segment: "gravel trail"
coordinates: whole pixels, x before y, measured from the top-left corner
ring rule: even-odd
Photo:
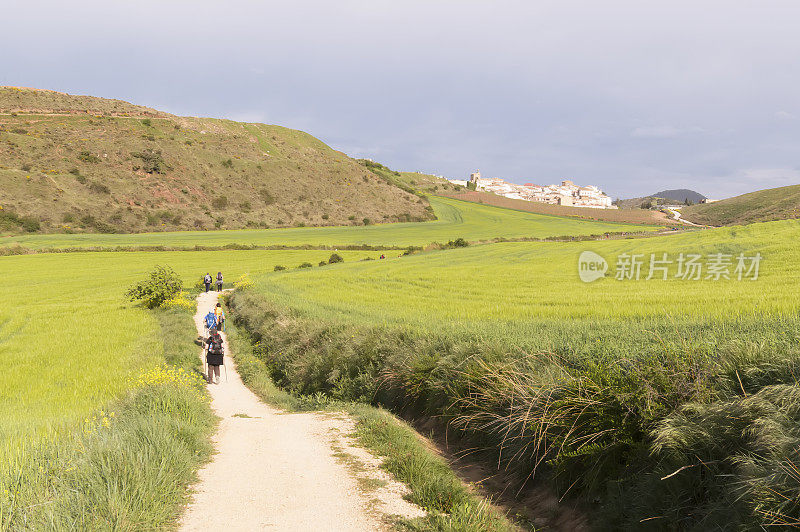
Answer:
[[[214,411],[222,419],[214,441],[216,452],[211,462],[199,471],[199,482],[195,485],[192,499],[180,523],[180,529],[187,531],[213,530],[348,531],[369,531],[386,529],[380,514],[376,509],[374,497],[361,491],[356,474],[334,456],[333,444],[342,437],[339,431],[341,420],[333,416],[315,413],[285,413],[262,402],[244,385],[231,359],[225,337],[225,364],[227,368],[227,383],[223,367],[220,385],[208,385]],[[202,318],[217,303],[218,293],[210,292],[198,296],[198,309],[195,318],[199,335],[203,335]]]

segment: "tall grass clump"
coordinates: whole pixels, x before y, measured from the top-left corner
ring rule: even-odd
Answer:
[[[11,530],[71,529],[92,530],[147,530],[168,528],[174,525],[187,499],[187,488],[197,469],[211,454],[210,436],[216,424],[198,370],[197,349],[193,342],[195,333],[192,315],[183,309],[154,311],[163,335],[166,363],[146,371],[130,383],[130,391],[122,398],[88,416],[69,434],[58,434],[48,440],[18,442],[15,452],[7,453],[0,469],[0,528]]]

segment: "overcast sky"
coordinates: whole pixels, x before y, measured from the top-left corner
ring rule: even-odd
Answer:
[[[5,2],[0,43],[0,85],[26,86],[122,99],[174,113],[273,123],[304,130],[354,157],[368,157],[400,170],[419,170],[463,179],[473,170],[514,182],[548,184],[570,177],[580,184],[596,184],[615,197],[640,196],[667,188],[692,188],[715,199],[764,188],[800,183],[800,1],[718,1],[444,1],[304,1],[170,0]]]

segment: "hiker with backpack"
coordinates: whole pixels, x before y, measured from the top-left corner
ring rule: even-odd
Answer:
[[[209,292],[212,282],[212,278],[209,273],[206,273],[206,274],[203,279],[203,282],[205,286],[205,292]]]
[[[217,316],[215,310],[210,310],[208,314],[203,318],[203,322],[206,333],[213,329],[217,327]]]
[[[225,316],[224,311],[219,301],[213,311],[215,315],[216,321],[217,329],[224,331],[225,329]]]
[[[223,276],[221,272],[218,272],[216,278],[217,291],[222,291],[223,283]]]
[[[206,360],[208,366],[207,381],[209,383],[219,384],[220,376],[220,366],[224,364],[224,351],[223,340],[217,328],[213,327],[209,331],[209,336],[206,341],[208,346]]]

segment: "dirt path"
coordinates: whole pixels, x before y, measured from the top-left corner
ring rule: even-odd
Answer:
[[[675,220],[682,223],[697,227],[708,227],[704,225],[691,222],[681,217],[681,213],[677,209],[667,208],[672,213]]]
[[[284,413],[261,402],[243,383],[228,355],[227,338],[224,337],[228,380],[223,367],[220,385],[209,385],[213,409],[222,420],[213,441],[217,452],[211,462],[199,472],[199,482],[194,487],[195,492],[181,522],[181,530],[199,530],[362,531],[385,529],[380,516],[382,507],[373,494],[360,491],[357,475],[334,456],[334,447],[341,453],[344,434],[353,425],[339,417],[314,413]],[[202,317],[217,303],[217,292],[200,294],[195,319],[199,334],[203,334]],[[396,490],[400,512],[388,509],[383,513],[404,513],[410,505],[400,498],[402,490]]]

